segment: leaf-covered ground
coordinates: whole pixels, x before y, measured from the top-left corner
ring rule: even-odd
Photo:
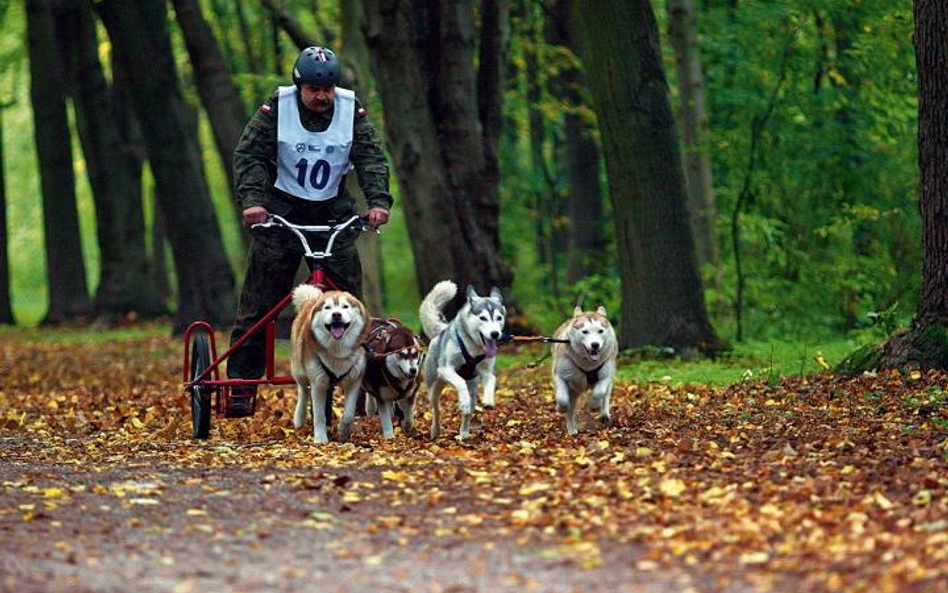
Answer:
[[[295,431],[290,423],[295,394],[267,390],[253,419],[214,419],[209,442],[191,441],[189,407],[181,389],[180,346],[165,337],[65,344],[24,339],[25,333],[9,332],[0,347],[0,589],[14,591],[147,591],[254,590],[294,591],[314,586],[334,591],[486,592],[491,591],[948,591],[948,399],[945,374],[887,374],[850,380],[825,377],[787,378],[778,384],[749,383],[723,388],[622,383],[613,394],[614,428],[584,431],[570,439],[554,409],[546,367],[510,369],[500,376],[499,408],[478,413],[474,438],[463,446],[450,437],[429,441],[427,405],[421,404],[420,437],[382,441],[377,420],[359,419],[351,443],[314,446],[309,431]],[[446,433],[457,431],[456,400],[448,395]]]

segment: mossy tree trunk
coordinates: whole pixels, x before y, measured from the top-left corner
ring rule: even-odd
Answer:
[[[883,368],[948,369],[948,166],[948,109],[948,70],[944,66],[948,60],[948,5],[942,0],[916,0],[914,4],[916,53],[919,95],[918,108],[918,159],[920,178],[919,207],[922,221],[923,255],[923,273],[922,288],[914,322],[909,330],[892,338],[884,347]]]

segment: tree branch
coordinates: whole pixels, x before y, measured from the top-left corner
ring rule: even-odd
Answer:
[[[278,0],[262,0],[262,4],[272,13],[278,24],[287,34],[296,46],[301,50],[307,47],[319,45],[314,39],[307,34],[297,20],[292,17]]]

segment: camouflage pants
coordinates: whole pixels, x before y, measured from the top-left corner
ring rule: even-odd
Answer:
[[[244,285],[239,300],[230,343],[234,344],[238,340],[290,292],[294,286],[294,281],[303,253],[302,247],[294,234],[282,229],[253,230]],[[321,262],[322,267],[329,279],[341,290],[347,291],[361,299],[362,271],[353,236],[339,237],[334,245],[332,258]],[[260,378],[265,372],[266,341],[264,329],[260,328],[229,356],[227,372],[230,378]],[[288,220],[303,224],[325,224],[326,217],[304,217],[305,212],[289,212],[285,216]],[[310,245],[314,250],[321,249],[325,243],[310,239]],[[343,216],[333,217],[339,221]]]

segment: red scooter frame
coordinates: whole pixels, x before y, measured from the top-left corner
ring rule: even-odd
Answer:
[[[208,439],[211,413],[211,395],[216,394],[214,406],[218,414],[227,417],[241,417],[253,415],[256,405],[256,389],[250,389],[248,394],[234,394],[232,388],[240,386],[281,385],[296,384],[293,376],[275,376],[274,350],[276,318],[292,298],[292,290],[236,342],[218,357],[213,327],[205,321],[194,322],[187,327],[184,336],[183,378],[185,390],[191,394],[193,438]],[[277,215],[271,215],[266,223],[256,224],[252,228],[278,227],[294,232],[300,241],[311,272],[305,283],[313,285],[323,290],[337,288],[322,268],[322,261],[331,257],[334,243],[337,237],[344,232],[360,232],[369,230],[365,220],[357,215],[338,225],[296,225]],[[219,366],[238,347],[253,335],[262,330],[266,331],[266,353],[265,376],[259,379],[221,379]],[[324,251],[313,251],[304,233],[329,233]]]

